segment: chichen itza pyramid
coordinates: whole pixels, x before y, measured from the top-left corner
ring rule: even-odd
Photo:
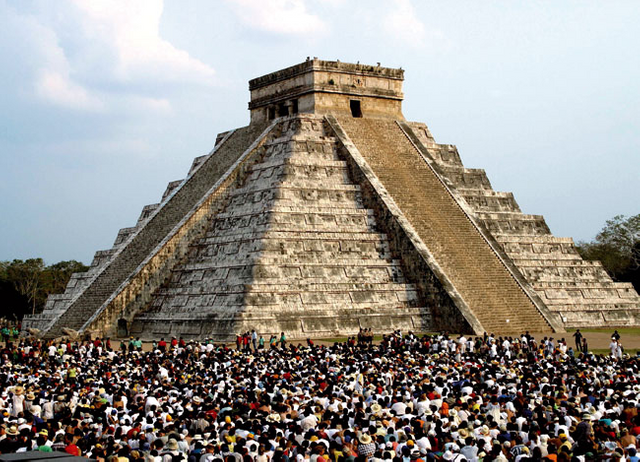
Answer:
[[[225,340],[252,328],[263,334],[287,332],[290,339],[355,334],[363,326],[379,332],[397,329],[419,331],[443,330],[474,333],[561,332],[567,327],[639,325],[640,299],[630,284],[613,282],[599,263],[581,260],[571,239],[552,236],[542,216],[523,214],[511,193],[494,191],[484,171],[464,167],[455,146],[437,143],[424,123],[407,122],[401,112],[403,69],[309,59],[305,62],[249,81],[251,125],[219,134],[212,153],[195,159],[185,180],[170,183],[159,203],[145,206],[135,227],[121,229],[111,249],[97,252],[89,272],[74,274],[64,294],[50,296],[43,314],[25,318],[24,327],[38,328],[48,337],[61,335],[64,327],[92,335],[134,335],[149,339],[174,335]]]

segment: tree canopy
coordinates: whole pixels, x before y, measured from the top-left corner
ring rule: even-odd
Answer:
[[[89,268],[76,260],[63,261],[47,266],[40,257],[26,260],[0,261],[0,302],[4,318],[19,320],[26,314],[40,313],[43,309],[47,298],[51,293],[63,293],[72,273],[85,271]]]
[[[602,229],[591,242],[580,242],[576,244],[579,252],[584,259],[601,261],[604,267],[614,280],[632,282],[636,290],[640,290],[640,214],[628,218],[623,215],[618,215],[607,221]]]

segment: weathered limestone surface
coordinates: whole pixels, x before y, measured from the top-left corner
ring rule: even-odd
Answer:
[[[229,203],[223,211],[211,217],[204,235],[191,244],[185,261],[174,268],[169,283],[156,292],[150,308],[134,317],[131,334],[146,336],[180,335],[188,337],[205,336],[228,341],[237,333],[254,328],[264,334],[277,334],[285,330],[290,338],[356,333],[361,327],[425,330],[431,326],[429,312],[419,305],[416,287],[405,280],[400,262],[391,255],[387,236],[379,231],[373,211],[363,207],[360,187],[351,181],[346,162],[339,155],[337,140],[325,131],[322,118],[317,115],[283,119],[277,126],[277,135],[264,143],[258,160],[248,169],[246,178],[230,195]]]

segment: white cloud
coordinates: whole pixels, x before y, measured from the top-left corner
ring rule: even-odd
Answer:
[[[416,13],[410,0],[394,0],[389,14],[382,16],[384,30],[393,37],[404,43],[419,46],[423,44],[426,36],[424,24],[416,17]]]
[[[37,18],[29,15],[22,15],[10,8],[2,8],[1,14],[6,18],[3,27],[10,40],[16,40],[20,45],[20,60],[12,59],[11,72],[23,82],[26,75],[28,83],[24,89],[38,98],[48,103],[72,109],[89,110],[100,110],[103,106],[102,102],[98,96],[93,94],[72,76],[72,67],[59,43],[58,37],[54,30],[46,25]]]
[[[36,91],[39,96],[48,102],[61,106],[74,109],[93,110],[99,110],[103,108],[103,104],[98,97],[91,94],[83,87],[70,79],[66,72],[60,72],[50,69],[42,69],[36,80]]]
[[[56,4],[56,8],[31,11],[13,8],[0,0],[0,14],[2,18],[3,42],[18,43],[19,47],[0,49],[4,57],[12,62],[7,74],[20,89],[21,95],[27,95],[56,106],[82,111],[114,111],[145,110],[160,114],[170,114],[172,109],[166,94],[167,84],[185,84],[212,85],[215,73],[213,69],[160,37],[159,29],[163,8],[163,0],[94,0],[90,1],[70,0]]]
[[[139,110],[147,110],[152,111],[156,114],[160,113],[163,114],[168,114],[172,112],[172,108],[171,104],[168,99],[163,98],[159,98],[141,97],[134,96],[127,99],[127,103],[135,104]]]
[[[301,35],[306,34],[315,35],[325,33],[328,28],[325,22],[316,15],[310,14],[307,10],[304,0],[227,0],[232,4],[234,11],[241,21],[249,26],[265,32],[286,35]]]
[[[105,46],[113,48],[112,52],[116,59],[115,77],[126,82],[143,78],[150,78],[154,80],[167,81],[193,82],[203,84],[211,84],[215,73],[214,69],[189,55],[186,51],[179,49],[161,37],[159,30],[163,7],[163,0],[90,0],[71,0],[82,13],[82,28],[87,37]]]

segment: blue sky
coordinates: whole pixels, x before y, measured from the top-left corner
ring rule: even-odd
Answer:
[[[56,0],[0,0],[0,260],[41,256],[49,263],[73,258],[89,264],[95,250],[110,248],[119,228],[133,226],[144,204],[157,203],[168,181],[184,178],[193,158],[209,152],[219,132],[249,124],[247,80],[305,60],[306,56],[405,68],[404,113],[408,120],[426,122],[438,142],[456,144],[467,167],[485,168],[495,190],[512,191],[525,213],[544,215],[554,235],[584,240],[592,239],[608,217],[640,214],[640,3],[633,1],[561,1],[275,0]]]

